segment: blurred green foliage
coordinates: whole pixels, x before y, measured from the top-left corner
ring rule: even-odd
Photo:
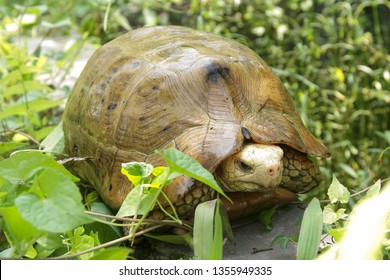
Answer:
[[[336,1],[290,0],[286,1],[272,0],[175,0],[171,1],[133,0],[99,0],[69,1],[15,0],[4,2],[0,9],[2,31],[1,39],[16,43],[26,36],[45,38],[58,35],[77,36],[79,45],[73,52],[79,51],[85,41],[101,44],[129,30],[146,25],[163,25],[168,24],[183,25],[233,38],[255,50],[277,73],[295,98],[297,108],[307,126],[334,153],[331,160],[320,160],[328,180],[333,172],[349,188],[359,190],[375,180],[389,176],[388,169],[390,162],[389,152],[381,154],[390,144],[390,57],[388,53],[390,44],[390,1],[383,0],[371,1]],[[56,60],[64,63],[72,57],[64,53]],[[3,81],[13,69],[1,70],[0,76]],[[2,95],[3,104],[10,103],[9,96]],[[2,66],[7,61],[2,47]],[[39,45],[33,54],[40,58]],[[47,120],[42,126],[51,124]],[[36,67],[43,67],[37,62]]]
[[[365,194],[364,189],[380,179],[389,179],[390,153],[390,0],[350,0],[344,1],[328,0],[161,0],[81,0],[58,1],[50,0],[0,0],[0,159],[14,150],[36,145],[30,139],[42,140],[60,120],[63,106],[58,107],[58,103],[64,103],[72,85],[64,83],[77,57],[87,43],[96,47],[132,29],[147,25],[181,25],[222,35],[236,40],[248,46],[255,51],[271,66],[293,95],[298,110],[309,130],[329,148],[333,155],[331,159],[317,159],[327,179],[323,189],[315,194],[320,198],[326,198],[326,189],[330,184],[334,174],[351,193],[350,207]],[[47,53],[43,51],[44,43],[52,37],[54,42],[64,37],[68,39],[58,51]],[[26,134],[29,138],[14,136]]]

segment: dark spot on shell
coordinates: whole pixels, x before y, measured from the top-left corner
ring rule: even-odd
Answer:
[[[224,78],[228,77],[230,76],[230,72],[229,68],[225,67],[220,69],[219,70],[219,74]]]
[[[135,61],[130,64],[132,67],[137,67],[141,64],[139,63],[141,62]]]
[[[77,152],[78,150],[78,145],[74,144],[73,146],[73,150]]]
[[[251,134],[249,130],[247,128],[243,127],[241,128],[242,132],[243,135],[246,140],[250,140],[251,138]]]
[[[139,121],[144,121],[146,119],[145,116],[141,116],[139,119]]]
[[[113,187],[112,184],[110,184],[109,189],[109,191],[112,191]]]
[[[110,103],[107,108],[109,110],[114,110],[117,106],[117,104],[115,103]]]
[[[168,131],[171,127],[172,126],[167,126],[163,128],[163,132],[164,132]]]
[[[102,99],[101,102],[102,105],[104,103],[104,99]]]
[[[211,81],[212,82],[216,82],[218,81],[218,77],[222,77],[224,79],[231,76],[229,68],[225,67],[221,67],[221,66],[215,63],[212,63],[207,66],[206,67],[208,71],[207,76],[207,80]]]
[[[105,91],[106,90],[107,84],[106,82],[102,82],[100,85],[100,89],[103,91]]]
[[[155,87],[154,85],[152,89],[155,91],[158,91],[160,89],[159,86],[155,85]]]

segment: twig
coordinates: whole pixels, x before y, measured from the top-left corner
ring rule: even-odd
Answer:
[[[162,227],[162,225],[158,225],[151,227],[138,232],[133,236],[127,235],[108,242],[102,244],[88,249],[83,251],[72,254],[59,256],[55,257],[46,258],[46,259],[51,260],[60,260],[72,258],[88,253],[94,251],[114,245],[119,243],[124,242],[132,238],[134,238],[142,235],[150,231],[152,231],[158,228]]]
[[[30,135],[18,130],[10,129],[7,129],[0,131],[0,133],[9,133],[20,134],[24,136],[34,143],[38,146],[42,145],[40,143],[40,142],[35,139],[31,136]]]
[[[183,225],[181,225],[174,221],[166,220],[165,220],[144,219],[143,222],[151,224],[168,225],[179,227],[189,230],[192,230],[192,225],[190,222],[186,221],[181,221]],[[85,211],[85,213],[95,216],[97,216],[115,220],[119,220],[125,222],[133,223],[134,222],[140,222],[141,219],[137,218],[133,218],[119,217],[106,214],[89,211]],[[127,225],[118,224],[114,224],[117,226],[125,226]],[[104,222],[106,221],[100,220],[98,221],[100,222]]]

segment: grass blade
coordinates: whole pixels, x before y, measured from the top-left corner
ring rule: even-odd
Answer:
[[[322,212],[318,198],[313,198],[306,209],[304,214],[299,236],[298,242],[297,253],[297,260],[309,260],[313,259],[317,256],[322,230],[322,224],[323,226],[322,217]]]

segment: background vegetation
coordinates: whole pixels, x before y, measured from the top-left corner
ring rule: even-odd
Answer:
[[[146,25],[162,25],[171,24],[187,26],[219,34],[236,40],[255,50],[277,73],[295,98],[297,108],[308,128],[331,150],[333,157],[327,160],[318,160],[327,179],[323,187],[313,194],[322,199],[329,199],[327,190],[334,176],[346,187],[351,195],[347,200],[337,199],[329,211],[340,214],[330,222],[333,228],[343,227],[346,216],[337,211],[348,213],[374,182],[388,179],[390,162],[389,150],[390,142],[390,55],[390,1],[383,0],[365,1],[350,0],[346,1],[250,0],[175,0],[171,1],[115,0],[54,1],[50,0],[4,1],[0,5],[0,156],[5,159],[14,151],[29,148],[38,149],[41,141],[60,123],[63,107],[75,80],[70,77],[73,70],[80,71],[74,63],[85,48],[95,48],[129,30]],[[6,178],[2,177],[0,183],[4,187]]]

